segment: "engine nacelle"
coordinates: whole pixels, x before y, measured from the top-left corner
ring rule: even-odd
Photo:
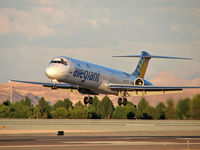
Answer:
[[[134,81],[134,85],[143,86],[144,86],[144,80],[141,78],[136,78]]]

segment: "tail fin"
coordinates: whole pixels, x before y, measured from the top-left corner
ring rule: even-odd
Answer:
[[[144,51],[142,51],[140,57],[140,59],[137,66],[135,70],[132,74],[137,77],[144,78],[148,65],[150,58],[151,60],[151,55]]]
[[[150,59],[153,58],[158,58],[173,59],[182,59],[191,60],[191,58],[175,57],[163,56],[159,56],[151,55],[148,53],[144,51],[143,52],[142,50],[141,55],[133,55],[117,56],[112,56],[115,57],[140,57],[140,59],[137,66],[135,70],[132,74],[137,77],[144,78],[148,65]]]

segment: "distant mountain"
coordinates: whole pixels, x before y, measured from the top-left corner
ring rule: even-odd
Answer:
[[[175,86],[200,86],[200,78],[192,79],[194,80],[189,80],[183,79],[174,75],[174,74],[167,71],[165,71],[160,73],[150,81],[154,84],[152,85]],[[159,102],[164,102],[167,100],[165,99],[172,98],[176,102],[180,99],[186,98],[187,97],[192,98],[194,95],[199,94],[200,94],[200,89],[186,89],[188,90],[183,90],[183,93],[171,94],[162,95],[152,96],[148,96],[144,97],[149,100],[147,101],[152,105],[154,106],[155,105]]]
[[[16,83],[12,82],[14,83],[0,84],[0,103],[8,99],[10,99],[11,95],[12,94],[12,98],[13,102],[19,101],[27,96],[31,99],[33,104],[37,104],[39,99],[42,97],[43,97],[51,103],[49,104],[54,104],[58,99],[62,100],[65,98],[69,98],[75,102],[79,101],[77,100],[82,100],[84,96],[80,94],[78,94],[72,93],[66,90],[58,89],[60,90],[52,90],[49,88],[44,88],[43,86],[39,85],[28,84],[22,83]],[[12,88],[12,92],[11,91],[11,86]]]
[[[200,86],[200,78],[192,79],[194,80],[189,80],[183,79],[174,75],[174,74],[167,71],[165,71],[160,73],[150,81],[155,85],[159,85],[170,86]]]
[[[6,84],[0,84],[0,103],[1,103],[6,100],[10,100],[12,96],[12,102],[14,102],[19,101],[23,99],[27,96],[30,98],[33,104],[37,104],[40,98],[35,95],[32,94],[32,89],[36,89],[33,87],[31,90],[28,86],[21,84],[18,85],[18,83],[12,83],[12,93],[11,90],[11,84],[10,83]],[[24,91],[30,91],[26,93]],[[19,86],[20,88],[17,87]]]
[[[27,96],[31,99],[33,104],[37,104],[39,99],[43,97],[51,103],[49,104],[53,104],[58,100],[63,100],[64,98],[68,98],[75,104],[78,100],[83,101],[83,97],[85,96],[79,93],[73,93],[68,90],[61,89],[57,90],[52,90],[49,88],[45,88],[39,85],[28,84],[18,83],[8,83],[6,84],[0,84],[0,103],[8,99],[10,99],[11,95],[11,84],[12,86],[12,96],[13,102],[19,101]],[[181,86],[185,85],[194,86],[200,86],[200,78],[199,78],[192,80],[187,80],[177,77],[173,74],[169,72],[162,72],[155,77],[150,81],[155,85],[174,86]],[[179,99],[181,99],[187,97],[191,98],[195,95],[199,93],[200,95],[200,89],[191,89],[189,90],[184,90],[184,92],[179,94],[158,95],[156,96],[145,96],[150,105],[154,106],[160,102],[165,102],[165,100],[169,98],[173,98],[176,103]],[[132,103],[137,104],[142,97],[140,96],[137,96],[133,97],[128,97],[128,100],[134,102]],[[118,97],[117,96],[109,95],[110,99],[113,101],[114,105],[117,105],[117,101]],[[104,97],[104,95],[100,95],[98,96],[100,100]]]

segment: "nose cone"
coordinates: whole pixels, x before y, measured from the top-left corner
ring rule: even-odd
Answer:
[[[54,74],[56,73],[54,68],[52,67],[47,67],[45,73],[48,78],[51,78],[56,75]]]
[[[53,79],[58,79],[62,78],[63,74],[63,73],[60,69],[55,66],[48,66],[46,69],[45,73],[48,78]]]

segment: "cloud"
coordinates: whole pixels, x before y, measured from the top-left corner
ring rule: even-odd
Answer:
[[[180,76],[183,78],[195,78],[199,76],[200,76],[199,67],[200,55],[199,51],[200,47],[200,41],[197,41],[185,43],[179,42],[181,43],[169,43],[145,42],[125,41],[120,41],[118,47],[119,49],[123,49],[126,50],[126,55],[131,55],[138,54],[143,50],[147,51],[148,52],[153,55],[176,56],[193,58],[193,60],[191,61],[176,60],[152,59],[149,66],[147,73],[147,76],[151,78],[157,73],[163,71],[168,70],[175,73],[175,74]],[[124,52],[120,54],[124,55]]]
[[[193,15],[199,17],[200,15],[200,8],[193,8],[192,11]]]
[[[2,21],[1,25],[1,30],[5,32],[0,32],[0,34],[21,34],[28,38],[29,39],[40,37],[44,37],[53,35],[55,32],[55,30],[43,21],[42,18],[39,17],[39,13],[42,11],[39,12],[33,9],[26,11],[28,10],[20,10],[4,8],[0,10],[0,14],[2,14],[0,17]]]
[[[191,24],[188,26],[188,30],[192,33],[192,35],[196,36],[200,36],[200,28],[197,26],[193,24]]]
[[[29,39],[39,38],[44,37],[50,37],[56,35],[56,36],[61,35],[70,35],[70,33],[84,29],[91,28],[95,30],[101,28],[102,26],[106,26],[113,25],[109,18],[110,13],[108,9],[101,9],[97,8],[87,9],[84,7],[85,1],[76,4],[65,2],[45,0],[40,0],[42,1],[37,1],[35,5],[22,10],[17,9],[13,8],[1,8],[0,13],[1,25],[0,34],[3,35],[12,33],[13,34],[20,34],[24,36]]]
[[[181,29],[180,25],[175,24],[171,24],[170,27],[171,30],[177,32],[182,32],[182,27]]]
[[[134,2],[130,1],[126,3],[119,1],[99,2],[91,0],[85,0],[77,1],[71,0],[67,1],[63,0],[26,0],[26,4],[13,1],[12,5],[8,2],[0,7],[0,39],[1,43],[0,52],[2,68],[5,69],[5,66],[13,67],[13,74],[19,74],[30,67],[32,68],[37,65],[30,62],[29,66],[21,60],[35,62],[42,62],[45,66],[51,57],[62,55],[72,56],[76,58],[122,70],[128,72],[132,72],[139,59],[112,59],[111,56],[121,54],[140,54],[142,50],[148,51],[150,54],[176,56],[191,57],[195,58],[194,62],[159,60],[152,59],[148,69],[147,76],[151,77],[164,69],[181,74],[182,77],[196,77],[200,74],[198,70],[200,60],[199,56],[200,42],[199,35],[200,31],[198,18],[200,13],[198,6],[194,8],[194,4],[186,5],[190,2],[183,3],[179,6],[179,1],[172,2],[172,1],[154,0],[147,3],[139,0]],[[4,72],[2,80],[5,80],[10,70]],[[12,61],[13,66],[6,64],[7,60]],[[36,68],[41,68],[40,63],[38,63]],[[34,72],[32,71],[32,77],[34,77]]]
[[[122,48],[127,49],[127,52],[130,48],[130,52],[132,52],[136,53],[142,51],[140,50],[145,50],[150,52],[151,54],[158,55],[163,55],[180,56],[180,55],[183,57],[191,57],[198,60],[200,59],[200,55],[199,51],[200,47],[200,40],[196,40],[198,41],[188,42],[183,43],[181,42],[176,42],[165,43],[149,42],[145,42],[127,41],[120,41],[118,46],[120,50]]]
[[[181,8],[173,7],[161,7],[157,9],[164,12],[167,12],[170,13],[168,12],[172,13],[173,11],[173,13],[181,10],[179,9]]]
[[[137,26],[141,27],[145,29],[145,31],[152,32],[152,28],[150,24],[149,26],[149,23],[145,22],[144,19],[134,19],[134,24],[139,25]]]
[[[10,21],[5,15],[1,14],[0,15],[0,35],[4,35],[9,34],[12,32],[12,23]]]

